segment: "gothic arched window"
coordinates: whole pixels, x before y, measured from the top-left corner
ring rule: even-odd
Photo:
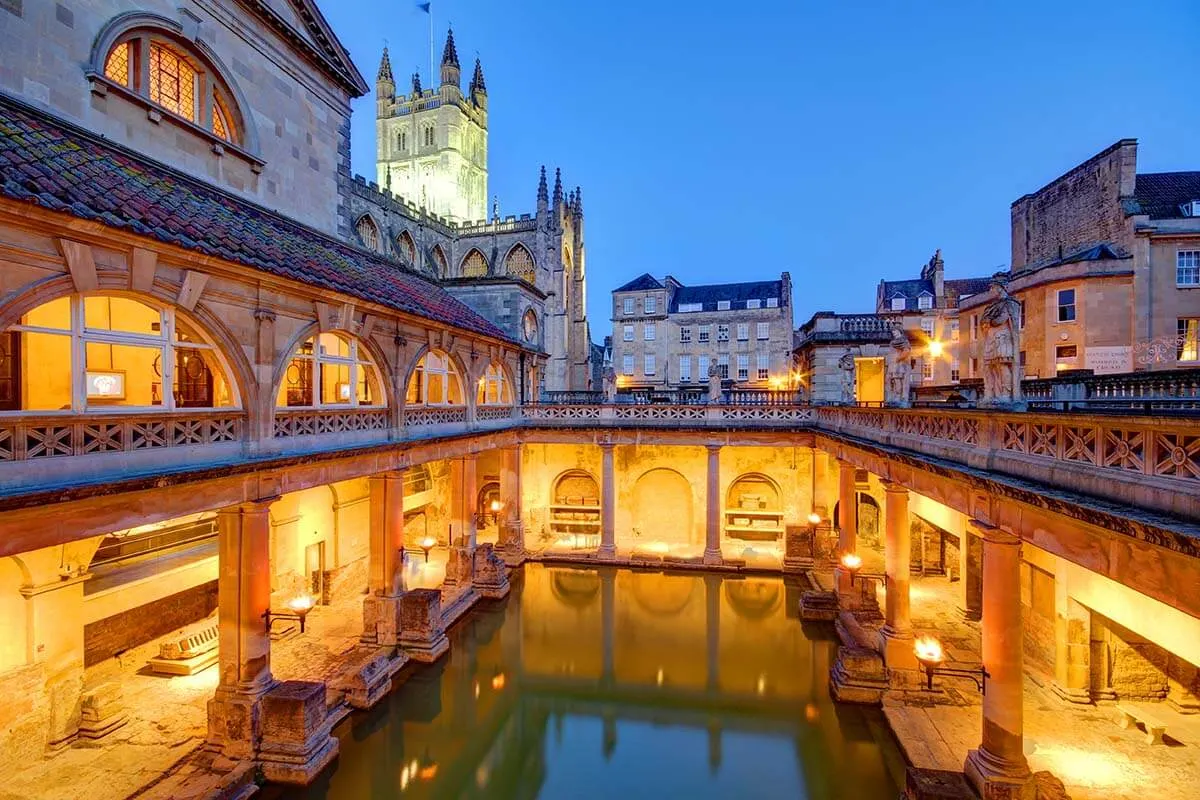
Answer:
[[[507,274],[532,284],[535,279],[535,267],[531,252],[522,244],[518,243],[510,250],[505,259],[505,267]]]
[[[462,262],[462,273],[463,277],[483,277],[487,275],[488,271],[487,261],[481,252],[477,249],[472,249]]]
[[[415,257],[416,253],[414,241],[408,231],[403,231],[397,239],[397,249],[402,259],[410,266],[415,266]]]
[[[277,397],[277,407],[375,406],[383,403],[382,382],[366,348],[356,339],[343,333],[327,332],[305,339],[295,351],[285,371]]]
[[[358,235],[364,247],[373,251],[378,252],[380,244],[380,239],[379,230],[373,219],[368,215],[364,214],[357,222],[355,228]]]
[[[439,277],[447,277],[448,273],[448,263],[444,253],[439,245],[435,245],[432,254],[436,272]]]
[[[87,294],[67,296],[46,302],[23,315],[19,323],[0,334],[0,355],[7,354],[7,368],[0,372],[0,409],[29,411],[109,411],[119,408],[211,408],[237,406],[239,401],[223,359],[211,341],[169,307],[158,307],[123,295]]]
[[[242,121],[231,92],[207,61],[180,42],[147,30],[136,30],[121,36],[110,49],[104,61],[103,74],[108,80],[132,90],[173,115],[204,128],[230,143],[241,144]]]

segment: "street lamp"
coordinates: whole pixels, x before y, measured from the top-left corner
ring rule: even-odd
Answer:
[[[300,632],[304,634],[306,617],[315,605],[315,598],[308,594],[298,596],[290,600],[286,604],[288,611],[272,612],[269,607],[262,615],[266,623],[266,631],[270,634],[271,622],[280,619],[286,619],[298,621],[300,626]]]

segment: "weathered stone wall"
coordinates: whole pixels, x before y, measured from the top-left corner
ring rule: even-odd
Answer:
[[[293,46],[238,3],[221,0],[214,2],[144,0],[136,4],[137,11],[162,17],[179,27],[179,36],[198,50],[206,49],[220,61],[233,92],[246,101],[240,116],[253,133],[243,144],[265,162],[259,175],[246,160],[230,152],[215,154],[211,141],[165,115],[157,122],[148,119],[146,107],[111,91],[104,95],[93,93],[84,71],[91,68],[91,51],[96,38],[112,19],[134,7],[118,0],[31,2],[0,7],[0,50],[6,55],[0,67],[0,88],[46,108],[90,130],[322,230],[336,231],[339,167],[349,165],[349,93],[311,65]],[[293,15],[290,24],[303,32],[305,24]]]
[[[10,669],[0,673],[0,693],[5,699],[0,705],[0,769],[7,773],[44,758],[46,733],[51,715],[51,705],[48,691],[46,664],[40,662]]]
[[[1055,619],[1056,615],[1054,575],[1024,562],[1021,566],[1021,593],[1025,660],[1027,668],[1048,675],[1053,675],[1055,667]]]
[[[1137,144],[1135,140],[1121,140],[1035,192],[1022,197],[1012,204],[1012,272],[1042,262],[1047,262],[1101,242],[1112,242],[1129,252],[1132,247],[1132,226],[1128,224],[1120,200],[1133,195],[1136,166]]]
[[[203,618],[210,614],[217,607],[217,580],[206,583],[84,626],[84,666],[89,667],[139,645]]]

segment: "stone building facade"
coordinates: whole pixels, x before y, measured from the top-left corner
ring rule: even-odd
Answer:
[[[723,380],[745,387],[783,389],[792,387],[791,362],[792,318],[790,274],[783,272],[779,281],[687,286],[669,276],[660,281],[646,273],[613,291],[613,321],[612,363],[620,388],[707,389],[709,368],[715,367]]]
[[[1067,369],[1090,369],[1099,374],[1200,365],[1200,172],[1137,173],[1137,141],[1124,138],[1031,194],[1012,203],[1012,261],[1006,288],[1022,305],[1021,348],[1025,377],[1051,377]],[[968,375],[977,375],[981,344],[977,335],[980,314],[994,295],[985,291],[964,302],[961,310],[969,335]]]

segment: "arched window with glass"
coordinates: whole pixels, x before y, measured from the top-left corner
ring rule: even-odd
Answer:
[[[228,379],[230,373],[219,351],[200,330],[169,307],[157,306],[122,295],[88,294],[63,297],[45,303],[24,314],[19,322],[0,335],[0,411],[103,411],[142,409],[227,408],[241,405],[235,385]]]
[[[380,247],[380,235],[378,227],[372,218],[368,215],[364,214],[357,222],[355,228],[358,235],[364,247],[372,251],[378,251]]]
[[[277,408],[370,407],[380,406],[385,402],[379,373],[365,347],[355,338],[339,332],[325,332],[305,339],[294,352],[284,372],[277,398]]]
[[[123,34],[110,48],[103,63],[103,74],[106,79],[141,96],[170,113],[202,128],[231,143],[242,144],[243,124],[231,91],[211,64],[184,43],[156,31],[140,29]]]
[[[477,388],[477,406],[513,406],[513,396],[511,384],[503,367],[496,363],[491,363],[479,380]]]
[[[454,362],[447,353],[439,350],[431,350],[422,357],[409,380],[406,396],[406,404],[411,405],[440,406],[465,406],[462,377]]]

